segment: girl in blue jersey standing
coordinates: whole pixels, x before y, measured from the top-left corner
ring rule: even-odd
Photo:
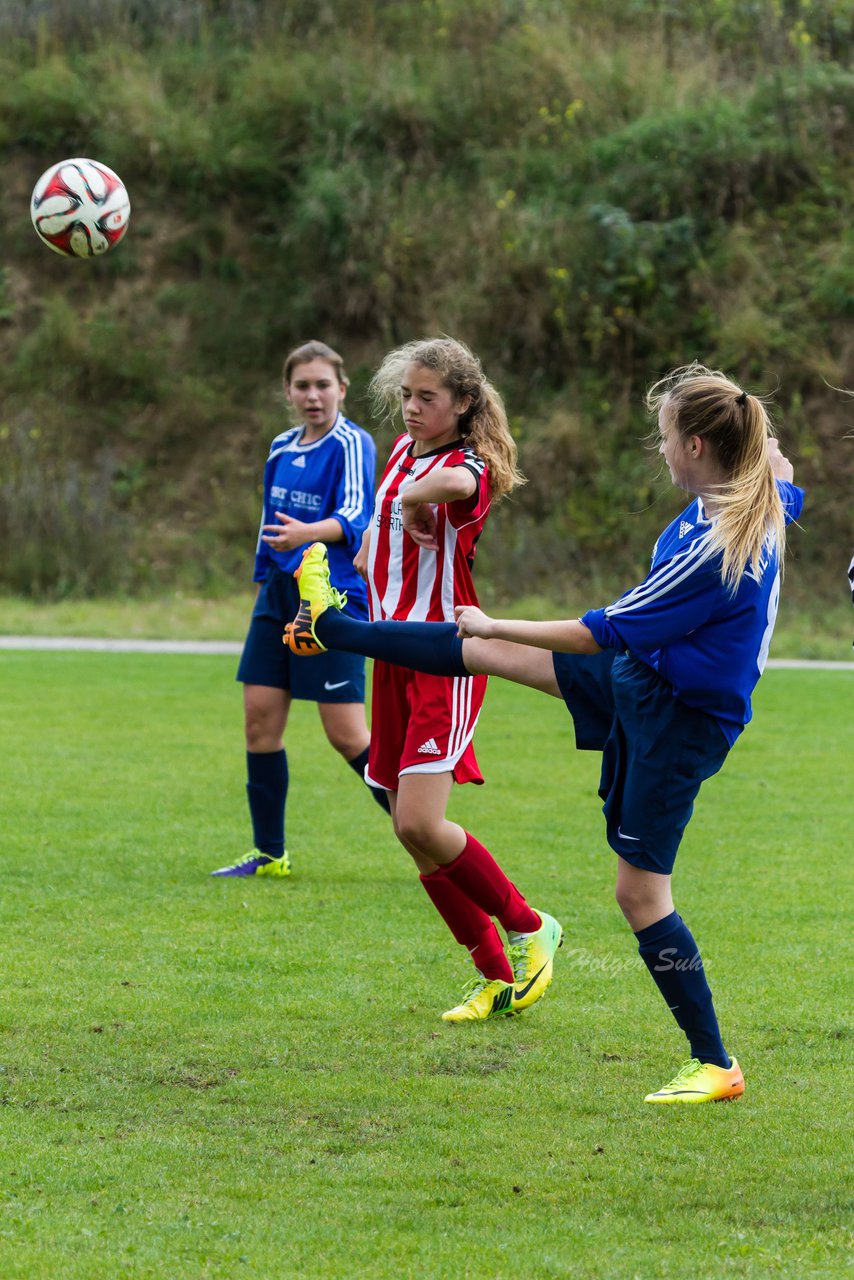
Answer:
[[[609,843],[617,856],[616,896],[652,978],[689,1042],[691,1057],[668,1084],[645,1097],[649,1103],[697,1103],[735,1098],[744,1092],[743,1072],[724,1047],[698,947],[672,902],[671,877],[676,853],[702,782],[717,772],[751,715],[751,694],[764,667],[777,611],[787,523],[799,517],[804,493],[792,484],[792,465],[781,455],[765,405],[719,372],[695,364],[676,371],[650,389],[646,402],[659,421],[660,449],[675,485],[696,496],[658,538],[647,578],[606,608],[590,610],[579,619],[548,622],[492,619],[473,606],[456,609],[457,625],[383,622],[356,626],[329,606],[333,598],[323,589],[309,602],[317,643],[444,675],[495,674],[563,698],[574,719],[577,747],[604,752],[600,786]]]
[[[341,356],[323,342],[311,341],[292,350],[284,362],[283,390],[300,423],[274,438],[265,468],[263,507],[253,575],[259,589],[236,679],[243,683],[247,771],[247,791],[255,847],[241,860],[211,873],[216,876],[290,875],[291,866],[285,847],[285,813],[289,776],[284,734],[293,699],[316,702],[327,739],[361,778],[368,760],[369,733],[364,711],[365,687],[364,658],[346,653],[325,654],[319,664],[296,663],[281,642],[282,629],[299,604],[293,575],[306,544],[324,542],[336,577],[348,589],[347,614],[360,620],[368,617],[366,586],[352,565],[373,508],[376,456],[373,438],[341,413],[348,383]],[[377,802],[388,812],[386,792],[370,788]]]

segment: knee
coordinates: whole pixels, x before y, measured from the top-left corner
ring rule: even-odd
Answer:
[[[411,853],[415,849],[428,854],[435,843],[435,831],[433,825],[418,815],[409,814],[398,805],[394,820],[394,829],[397,837]]]
[[[341,729],[334,726],[326,726],[326,736],[331,746],[348,762],[360,755],[368,747],[370,739],[362,733],[358,733],[351,730]]]
[[[269,710],[256,706],[246,707],[244,722],[246,747],[249,752],[270,752],[280,749],[282,745],[282,725],[280,716],[271,714]]]
[[[616,900],[629,926],[636,932],[663,918],[675,909],[670,891],[669,882],[658,883],[665,878],[656,877],[651,880],[619,877],[615,892]]]
[[[646,916],[652,904],[649,895],[643,886],[631,883],[618,882],[615,891],[616,901],[626,920],[632,928],[637,928],[636,922]]]
[[[618,880],[615,889],[614,895],[617,903],[625,916],[631,909],[632,904],[635,900],[636,896],[630,888],[622,883]]]

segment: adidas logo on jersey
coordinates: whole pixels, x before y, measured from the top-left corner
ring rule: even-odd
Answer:
[[[306,464],[304,456],[298,455],[292,459],[292,465],[296,467],[305,468]]]
[[[418,748],[418,753],[423,754],[440,756],[442,753],[433,737]]]
[[[679,528],[679,536],[680,540],[687,534],[693,530],[694,525],[687,521],[681,520]]]

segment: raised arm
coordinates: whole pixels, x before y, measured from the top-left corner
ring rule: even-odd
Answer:
[[[402,516],[403,528],[421,547],[437,550],[435,508],[440,504],[463,500],[472,496],[478,487],[474,474],[465,466],[437,467],[427,475],[407,486],[401,491]]]

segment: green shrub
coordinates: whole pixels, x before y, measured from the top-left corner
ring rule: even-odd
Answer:
[[[628,0],[403,0],[398,4],[248,0],[144,0],[130,8],[105,0],[58,1],[0,13],[0,146],[4,167],[0,216],[8,262],[0,279],[0,378],[14,473],[41,468],[76,550],[61,567],[27,533],[35,499],[9,494],[9,535],[21,551],[0,567],[0,585],[65,592],[188,578],[199,588],[243,574],[257,523],[257,486],[266,446],[282,417],[276,397],[283,351],[312,335],[342,348],[354,380],[348,411],[371,427],[362,389],[387,347],[423,333],[452,332],[473,345],[508,402],[530,484],[497,515],[481,554],[481,572],[508,591],[517,575],[634,573],[663,509],[680,500],[654,477],[643,449],[642,388],[668,368],[695,358],[725,367],[757,389],[775,391],[821,533],[805,549],[814,579],[836,577],[836,548],[847,540],[851,469],[840,449],[850,403],[832,388],[847,384],[852,301],[850,130],[854,113],[850,0]],[[39,245],[25,212],[30,187],[42,169],[62,155],[90,153],[114,166],[130,187],[132,229],[119,250],[94,263],[65,263]]]

